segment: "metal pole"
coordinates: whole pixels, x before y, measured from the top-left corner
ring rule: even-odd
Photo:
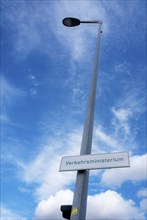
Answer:
[[[97,42],[96,49],[95,58],[93,66],[93,73],[90,88],[88,100],[86,116],[85,121],[83,134],[80,155],[91,154],[92,136],[93,132],[94,112],[95,107],[96,91],[97,84],[98,70],[99,50],[100,46],[100,42],[101,28],[102,23],[103,22],[99,23],[99,28]],[[83,170],[81,171],[77,171],[77,175],[74,195],[72,208],[71,215],[71,220],[85,220],[86,216],[87,197],[88,189],[89,171],[87,170]]]

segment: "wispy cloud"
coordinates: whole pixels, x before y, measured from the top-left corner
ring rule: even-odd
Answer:
[[[11,26],[15,29],[15,33],[13,38],[14,42],[15,52],[21,53],[22,57],[26,57],[31,52],[36,49],[42,52],[54,55],[54,51],[52,45],[49,45],[47,39],[55,37],[65,48],[64,53],[67,47],[73,60],[77,60],[82,58],[87,54],[91,47],[91,41],[90,39],[94,38],[96,29],[89,26],[88,29],[85,25],[81,25],[80,30],[76,28],[70,31],[62,25],[62,19],[67,16],[79,17],[82,20],[87,19],[103,19],[103,24],[104,36],[108,34],[112,30],[114,34],[110,40],[110,36],[106,39],[107,43],[111,43],[117,42],[119,47],[118,39],[125,38],[125,42],[130,39],[127,37],[128,31],[133,34],[133,31],[128,30],[128,27],[126,26],[126,22],[131,22],[132,30],[135,30],[139,20],[134,19],[134,13],[138,15],[136,17],[144,13],[138,10],[139,1],[124,3],[110,2],[106,5],[105,1],[76,1],[76,5],[74,1],[53,1],[45,1],[42,3],[33,1],[28,4],[26,1],[21,1],[21,4],[6,2],[2,2],[3,23]],[[141,21],[144,23],[139,25],[140,27],[144,26],[145,21]],[[51,13],[58,14],[58,16],[53,16]],[[124,11],[125,4],[127,7],[127,13],[125,9]],[[137,38],[139,35],[138,31],[136,31]],[[136,37],[133,35],[133,39],[135,42]],[[116,16],[119,20],[119,22],[115,20]],[[122,30],[120,33],[120,25]],[[132,17],[134,20],[131,20]],[[54,46],[54,40],[53,43]]]
[[[105,19],[104,26],[107,30],[107,15],[105,9],[101,3],[97,2],[85,1],[86,2],[80,1],[75,3],[72,1],[49,2],[49,1],[41,3],[39,2],[32,2],[28,5],[26,1],[21,1],[21,4],[15,4],[17,3],[9,4],[6,2],[2,4],[3,19],[3,23],[7,23],[7,25],[13,25],[13,29],[15,29],[15,33],[13,38],[14,44],[15,55],[20,54],[22,58],[26,57],[31,52],[34,50],[38,50],[46,53],[50,55],[54,56],[54,50],[52,45],[48,44],[48,39],[55,37],[65,48],[69,50],[72,59],[77,60],[84,56],[88,49],[91,42],[91,40],[88,40],[88,44],[86,39],[91,39],[95,34],[96,29],[91,27],[87,28],[83,25],[80,29],[78,28],[70,31],[62,25],[62,19],[67,16],[76,16],[82,19]],[[58,16],[53,16],[51,13],[58,14]],[[52,40],[53,44],[54,46],[54,40]],[[31,12],[33,7],[33,13]]]
[[[69,185],[74,181],[75,175],[74,173],[59,173],[59,168],[62,155],[78,155],[80,150],[81,134],[81,130],[77,130],[75,131],[70,133],[70,131],[66,136],[64,133],[64,137],[55,137],[47,141],[46,145],[41,146],[41,150],[30,162],[26,161],[21,161],[16,162],[20,171],[20,178],[27,183],[31,184],[33,183],[37,183],[38,187],[36,187],[35,192],[37,198],[46,198],[53,193],[54,193],[58,190],[62,189],[67,185]]]
[[[101,183],[106,185],[109,186],[119,186],[126,181],[133,181],[131,182],[141,181],[146,179],[146,162],[147,156],[146,154],[144,155],[137,155],[130,158],[130,168],[122,169],[115,169],[107,170],[103,173],[101,181]],[[118,177],[119,175],[119,179]]]
[[[147,199],[142,199],[140,202],[140,207],[143,212],[147,213],[147,208],[146,207],[147,203]]]
[[[122,131],[123,129],[123,132],[125,135],[126,136],[130,135],[131,130],[130,126],[128,122],[129,117],[131,113],[130,112],[127,108],[127,110],[122,108],[121,108],[117,110],[114,108],[112,108],[112,111],[115,117],[112,121],[113,126],[114,125],[116,133],[119,133],[121,129]]]
[[[132,119],[138,121],[141,116],[146,112],[146,102],[145,87],[144,89],[145,84],[139,84],[137,85],[130,85],[130,87],[128,88],[124,88],[124,90],[121,95],[120,100],[119,98],[116,104],[116,105],[111,108],[112,112],[114,116],[112,120],[112,125],[114,126],[116,134],[117,133],[124,134],[124,136],[126,139],[128,135],[128,138],[133,132],[135,136],[134,129],[132,126]],[[134,124],[133,124],[134,127],[136,125]]]
[[[25,92],[21,89],[19,89],[10,83],[6,78],[2,76],[0,80],[1,86],[1,103],[3,107],[6,106],[10,106],[14,104],[16,100],[23,96],[25,96]]]
[[[3,205],[1,207],[1,217],[0,215],[1,219],[2,220],[16,220],[17,219],[22,220],[26,220],[28,219],[21,217],[19,214],[18,215],[16,210],[12,210],[8,208]]]
[[[0,119],[4,126],[4,124],[8,124],[14,126],[21,126],[21,125],[12,121],[9,115],[9,113],[12,107],[16,105],[16,104],[20,99],[26,95],[25,91],[21,89],[20,89],[15,86],[3,76],[2,75],[0,79],[1,89],[1,114]]]
[[[56,136],[48,140],[40,146],[41,150],[29,161],[24,161],[23,159],[19,159],[18,163],[17,163],[21,180],[29,184],[36,183],[35,194],[38,199],[46,198],[57,191],[64,188],[66,186],[70,186],[74,181],[75,177],[75,173],[59,173],[59,169],[61,158],[62,156],[77,155],[79,154],[81,144],[82,132],[80,128],[75,128],[77,129],[73,131],[69,131],[63,138],[62,132]],[[144,171],[146,155],[138,156],[134,155],[131,159],[131,168],[126,169],[122,170],[110,170],[103,172],[105,174],[99,173],[100,177],[102,174],[102,182],[106,184],[114,185],[113,184],[119,185],[128,180],[133,181],[142,181],[145,177],[145,169]],[[94,136],[94,140],[93,153],[99,153],[108,152],[108,145],[111,152],[114,151],[130,150],[129,147],[130,143],[125,146],[126,140],[124,142],[118,137],[107,134],[101,129],[96,128]],[[118,179],[117,171],[120,173],[120,178]],[[93,172],[92,175],[97,175],[97,172]],[[45,168],[48,167],[48,169]],[[138,172],[135,171],[138,170]]]
[[[139,190],[137,194],[138,197],[147,197],[147,188],[146,188]]]
[[[99,145],[97,144],[100,149],[100,147],[101,145],[101,150],[107,149],[107,146],[111,147],[111,150],[120,149],[121,147],[121,145],[118,138],[117,139],[113,136],[111,135],[113,134],[108,134],[101,128],[103,127],[98,126],[100,127],[96,127],[95,132],[95,141],[99,142],[103,142],[102,143],[99,147]]]

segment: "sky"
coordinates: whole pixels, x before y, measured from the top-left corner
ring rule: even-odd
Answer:
[[[62,20],[66,17],[76,17],[82,20],[95,20],[99,19],[103,21],[102,28],[103,32],[101,36],[99,64],[99,74],[97,84],[94,126],[92,148],[92,154],[119,152],[128,151],[130,159],[130,167],[125,168],[102,169],[90,171],[88,194],[87,215],[87,220],[143,220],[147,219],[146,150],[146,71],[147,67],[146,58],[146,20],[147,6],[145,0],[94,0],[71,0],[1,0],[1,7],[1,108],[1,220],[39,220],[48,219],[52,220],[63,219],[59,206],[72,204],[76,175],[76,171],[59,172],[60,163],[63,156],[72,156],[80,154],[80,150],[89,88],[95,51],[98,28],[98,24],[85,24],[72,28],[63,27]]]

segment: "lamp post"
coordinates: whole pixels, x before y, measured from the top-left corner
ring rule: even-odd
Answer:
[[[76,18],[69,17],[64,19],[63,20],[63,24],[68,27],[73,27],[81,24],[82,23],[94,23],[99,24],[98,36],[97,41],[96,48],[95,57],[93,65],[92,79],[91,81],[89,94],[88,98],[87,109],[84,127],[82,141],[80,155],[91,154],[92,136],[93,132],[94,112],[95,107],[96,91],[98,72],[98,65],[99,55],[100,41],[100,37],[102,32],[101,30],[102,22],[101,20],[89,21],[80,21],[80,20]],[[88,189],[89,171],[87,170],[83,170],[81,171],[77,171],[77,175],[76,180],[75,189],[72,207],[71,216],[70,220],[85,220],[86,216],[87,196]]]

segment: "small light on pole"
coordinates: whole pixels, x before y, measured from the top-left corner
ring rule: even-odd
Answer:
[[[68,18],[64,18],[62,22],[63,22],[64,25],[68,27],[72,27],[80,25],[80,23],[81,23],[79,19],[70,17],[66,17]]]

